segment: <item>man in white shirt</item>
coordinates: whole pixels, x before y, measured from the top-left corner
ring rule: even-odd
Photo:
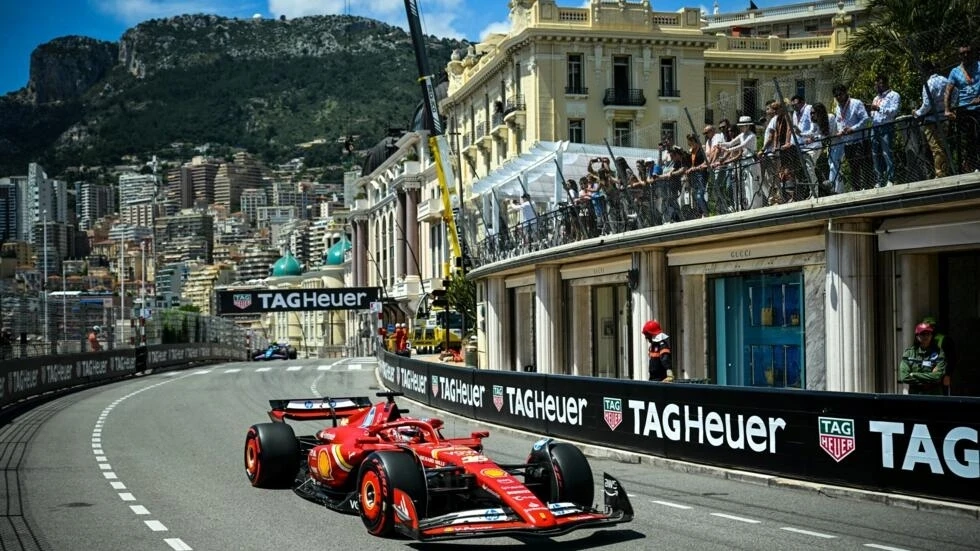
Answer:
[[[736,203],[736,208],[753,208],[765,205],[761,193],[761,181],[760,166],[755,157],[756,149],[756,136],[754,132],[754,124],[750,116],[740,116],[737,126],[742,132],[731,140],[717,145],[722,150],[741,150],[741,159],[742,169],[740,173],[743,195]]]
[[[876,75],[875,84],[877,94],[870,107],[872,120],[872,155],[876,177],[876,187],[892,186],[894,182],[894,163],[892,151],[892,144],[894,140],[895,128],[894,121],[900,107],[900,95],[890,88],[888,76],[884,74]]]
[[[948,81],[946,77],[938,73],[938,69],[935,63],[926,59],[922,64],[923,77],[927,79],[922,88],[922,104],[913,113],[915,117],[923,119],[922,129],[933,156],[935,176],[941,178],[948,175],[948,158],[945,146],[946,140],[946,125],[944,113],[944,97]]]
[[[868,130],[871,120],[863,103],[859,100],[850,97],[847,86],[838,83],[833,89],[833,94],[837,103],[834,112],[840,139],[839,143],[844,145],[844,157],[850,166],[853,179],[851,183],[852,190],[861,190],[868,189],[871,185],[872,173],[871,158],[868,143]]]

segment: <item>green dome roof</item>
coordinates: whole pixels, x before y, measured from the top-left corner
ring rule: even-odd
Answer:
[[[300,262],[288,252],[284,256],[274,263],[271,268],[271,276],[275,277],[292,276],[296,276],[301,275],[303,271]]]
[[[343,265],[345,253],[353,247],[351,243],[344,235],[337,243],[330,247],[324,257],[324,265]]]

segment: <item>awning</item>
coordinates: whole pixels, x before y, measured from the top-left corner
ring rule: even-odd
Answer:
[[[599,157],[609,157],[609,148],[603,145],[562,142],[536,142],[530,151],[509,161],[473,185],[472,194],[482,196],[494,193],[498,200],[521,197],[526,186],[528,193],[535,202],[553,202],[566,200],[558,172],[558,164],[561,164],[561,175],[566,179],[578,179],[587,174],[590,160]],[[623,157],[634,171],[636,161],[642,159],[659,159],[659,151],[655,150],[623,147],[612,147],[614,157]]]
[[[877,230],[879,251],[884,251],[946,247],[969,245],[980,245],[980,214],[972,211],[942,212],[895,218],[885,220]]]

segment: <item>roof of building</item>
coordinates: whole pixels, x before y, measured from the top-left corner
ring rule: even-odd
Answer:
[[[271,266],[271,277],[285,277],[302,275],[303,271],[301,263],[289,252],[288,252]]]
[[[346,236],[342,236],[340,240],[328,249],[324,256],[324,264],[334,266],[343,264],[345,253],[352,248],[352,245]]]

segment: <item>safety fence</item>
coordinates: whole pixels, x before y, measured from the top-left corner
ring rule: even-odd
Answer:
[[[959,111],[955,121],[933,121],[905,115],[890,123],[855,130],[845,135],[824,136],[819,129],[807,134],[789,133],[771,149],[763,149],[764,126],[760,126],[759,136],[750,136],[747,148],[737,145],[739,135],[730,124],[726,147],[699,155],[691,150],[704,147],[690,142],[687,148],[664,143],[652,159],[594,158],[586,175],[564,174],[566,198],[550,211],[536,213],[534,219],[502,227],[475,246],[475,264],[482,265],[581,240],[677,222],[711,217],[832,195],[837,195],[980,170],[980,112]]]
[[[218,343],[181,344],[159,345],[90,353],[20,358],[0,362],[0,410],[15,403],[78,386],[102,383],[130,376],[150,370],[165,369],[197,364],[226,361],[248,360],[246,351],[242,348]]]
[[[726,387],[708,384],[678,384],[461,368],[383,353],[379,370],[384,385],[420,403],[472,419],[589,444],[679,460],[838,485],[928,497],[980,505],[978,443],[980,399]]]
[[[0,291],[0,360],[51,355],[61,355],[104,350],[124,349],[150,345],[196,343],[210,343],[223,344],[245,349],[246,334],[239,326],[227,319],[174,309],[157,310],[148,318],[119,318],[118,299],[112,295],[51,293],[47,297],[39,290]]]

